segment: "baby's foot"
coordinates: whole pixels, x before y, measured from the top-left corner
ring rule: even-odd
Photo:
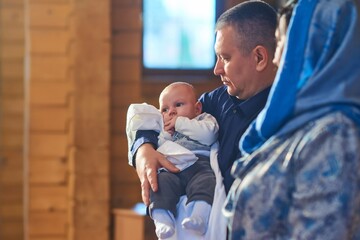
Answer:
[[[155,224],[156,230],[155,229],[156,234],[159,239],[165,239],[169,238],[174,235],[175,231],[175,229],[171,226],[167,225],[163,223],[157,222],[155,220]]]
[[[174,235],[175,231],[175,224],[173,215],[168,211],[163,209],[154,209],[152,213],[152,217],[154,221],[156,234],[159,239],[165,239],[169,238]]]
[[[204,235],[206,233],[207,227],[207,222],[205,221],[200,217],[188,217],[190,218],[185,218],[182,222],[182,227],[188,230],[191,230],[195,232],[200,235]]]

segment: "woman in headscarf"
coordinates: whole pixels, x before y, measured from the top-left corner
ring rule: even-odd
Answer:
[[[229,219],[229,239],[355,239],[360,239],[360,16],[360,0],[300,0],[294,10],[288,33],[288,38],[280,64],[279,69],[266,106],[241,139],[240,147],[246,155],[235,162],[232,171],[236,179],[229,193],[223,212]]]

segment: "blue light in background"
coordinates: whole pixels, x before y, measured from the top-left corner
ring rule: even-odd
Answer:
[[[144,0],[143,17],[143,26],[144,30],[143,41],[143,63],[145,68],[162,69],[210,69],[214,66],[215,59],[213,47],[215,35],[214,34],[216,11],[216,5],[215,0]]]

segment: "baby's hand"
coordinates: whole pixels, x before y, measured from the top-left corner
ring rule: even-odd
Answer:
[[[164,130],[170,134],[172,136],[174,134],[175,130],[176,116],[172,117],[171,119],[169,119],[165,122],[164,123]]]

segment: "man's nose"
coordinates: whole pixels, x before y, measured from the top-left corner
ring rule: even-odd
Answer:
[[[224,70],[223,69],[223,65],[222,61],[217,60],[215,65],[214,68],[213,73],[214,71],[214,75],[218,76],[222,74],[223,74]]]

